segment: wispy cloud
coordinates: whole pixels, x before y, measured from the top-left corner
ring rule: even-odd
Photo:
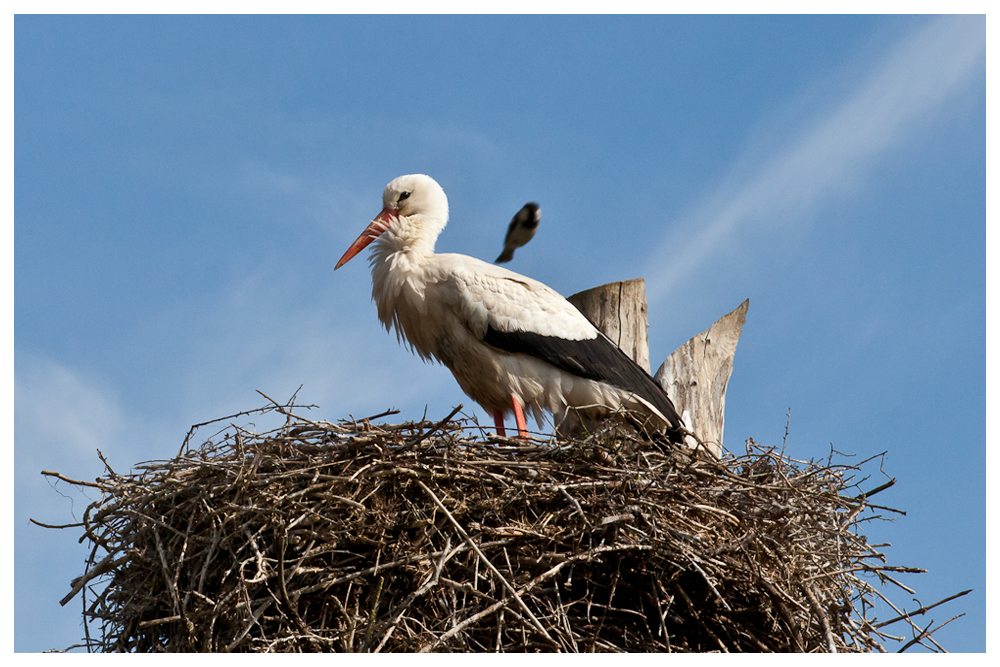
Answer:
[[[259,159],[247,160],[235,179],[223,184],[235,202],[253,201],[252,217],[257,218],[267,217],[298,225],[309,224],[311,236],[320,233],[347,238],[356,228],[361,229],[374,214],[371,209],[378,207],[381,186],[358,182],[356,177],[341,178],[332,172],[321,170],[317,173],[310,164],[293,171]]]
[[[295,258],[282,254],[278,260],[261,261],[214,292],[158,309],[135,335],[146,342],[136,363],[147,363],[147,358],[175,360],[170,369],[160,369],[154,401],[161,415],[172,419],[177,445],[188,425],[266,404],[256,389],[279,401],[286,401],[301,386],[298,401],[318,405],[322,411],[310,414],[327,419],[375,413],[407,403],[422,403],[423,397],[452,382],[442,369],[428,368],[380,327],[370,297],[370,275],[365,264],[333,275],[332,262],[320,266],[293,263]],[[157,330],[177,331],[169,341],[153,340]]]
[[[842,101],[799,131],[793,139],[775,148],[769,156],[755,161],[757,168],[748,176],[745,169],[732,175],[672,227],[673,231],[655,253],[646,271],[649,302],[661,300],[687,280],[691,280],[736,239],[737,234],[761,226],[791,223],[815,210],[828,197],[855,182],[891,149],[907,139],[919,124],[980,76],[985,65],[985,18],[974,16],[936,18],[887,49],[884,56],[859,77],[859,84],[842,97]]]
[[[15,372],[15,420],[18,457],[23,456],[31,465],[44,465],[46,461],[77,462],[87,459],[95,459],[98,447],[106,453],[123,431],[125,422],[117,402],[104,390],[79,374],[49,359],[40,356],[20,354]]]

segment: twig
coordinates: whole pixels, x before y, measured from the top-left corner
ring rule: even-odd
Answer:
[[[803,583],[801,587],[822,626],[828,645],[828,649],[830,653],[837,653],[836,643],[827,617],[819,603],[811,586],[807,583]]]
[[[863,500],[876,494],[893,486],[896,482],[896,478],[892,478],[887,482],[881,485],[870,491],[862,493],[854,498],[856,500]]]
[[[292,402],[284,405],[279,403],[259,390],[255,390],[261,395],[273,404],[275,410],[284,415],[290,419],[295,419],[309,424],[317,428],[321,429],[325,428],[323,424],[313,421],[291,412]]]
[[[86,574],[74,580],[72,586],[70,593],[60,600],[60,605],[64,606],[91,580],[101,575],[114,569],[131,558],[131,555],[127,554],[115,559],[113,554],[108,554],[102,561],[92,568],[88,570]]]
[[[573,507],[575,512],[580,515],[584,522],[588,527],[591,525],[587,516],[583,511],[580,504],[566,489],[565,485],[560,485],[558,488],[562,495],[570,502]]]
[[[29,521],[34,524],[44,528],[55,529],[60,529],[80,527],[87,525],[83,522],[68,524],[56,525],[46,524],[38,521],[32,518],[29,518]]]
[[[382,418],[388,416],[399,414],[400,410],[394,408],[390,408],[390,409],[378,414],[367,417],[362,421],[369,421]]]
[[[254,414],[266,412],[270,411],[272,408],[268,406],[262,407],[240,412],[224,417],[211,420],[191,426],[184,440],[180,449],[177,454],[177,458],[180,458],[187,447],[191,437],[198,428],[216,423],[227,422],[242,416],[248,416]]]
[[[537,630],[551,643],[559,649],[560,645],[552,638],[518,594],[516,590],[490,562],[460,524],[454,518],[429,487],[418,479],[417,483],[429,496],[438,508],[443,512],[465,541],[476,553],[487,567],[498,579],[503,586],[514,598],[518,604],[528,616]]]
[[[897,651],[898,653],[902,653],[915,644],[920,643],[922,645],[922,640],[929,637],[934,632],[930,628],[934,621],[932,620],[919,634]],[[941,627],[959,616],[956,616],[940,626]]]
[[[731,607],[719,592],[705,571],[692,559],[687,560],[693,568],[699,573],[708,585],[710,589],[726,610],[732,611]]]
[[[912,612],[908,612],[889,620],[874,625],[875,628],[881,628],[895,623],[901,620],[908,620],[914,616],[921,615],[930,610],[942,604],[971,593],[973,589],[969,589],[943,599],[935,603],[924,606]]]
[[[429,430],[417,437],[411,440],[395,450],[397,454],[404,452],[414,447],[441,428],[446,424],[464,407],[463,404],[458,404],[449,415],[435,425]]]
[[[789,407],[787,412],[786,425],[784,434],[782,442],[781,457],[784,457],[787,440],[789,434],[790,422],[791,408]]]
[[[61,473],[43,470],[40,474],[47,476],[55,477],[61,480],[74,485],[97,488],[108,493],[111,489],[109,486],[95,482],[89,482],[72,479],[61,474]]]
[[[444,634],[431,644],[419,649],[420,653],[430,652],[452,637],[462,632],[465,628],[507,606],[513,601],[519,599],[519,594],[527,594],[539,584],[553,577],[560,569],[570,562],[565,560],[537,577],[521,588],[519,593],[515,592],[463,621]]]

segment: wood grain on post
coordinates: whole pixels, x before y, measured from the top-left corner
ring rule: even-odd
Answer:
[[[575,306],[600,330],[636,361],[639,366],[650,372],[647,307],[644,278],[609,283],[580,292],[566,298]]]
[[[717,457],[721,457],[724,426],[725,396],[728,383],[733,367],[733,359],[749,304],[749,298],[736,309],[719,319],[710,327],[674,351],[661,366],[654,377],[664,388],[688,429],[699,437],[707,449]]]

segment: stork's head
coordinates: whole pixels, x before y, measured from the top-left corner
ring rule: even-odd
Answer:
[[[377,238],[385,234],[391,237],[395,245],[401,248],[420,248],[432,253],[436,238],[444,228],[448,219],[448,204],[446,195],[438,183],[428,176],[420,174],[399,176],[385,187],[382,197],[383,208],[346,252],[336,265],[335,270],[346,263]]]

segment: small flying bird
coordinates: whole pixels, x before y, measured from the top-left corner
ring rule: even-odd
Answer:
[[[460,254],[435,254],[435,241],[448,222],[448,200],[439,184],[426,175],[406,175],[389,182],[382,195],[383,208],[337,262],[337,270],[371,243],[376,242],[370,258],[373,282],[372,294],[381,323],[425,360],[435,359],[450,369],[463,391],[493,415],[498,435],[505,435],[504,416],[513,411],[520,437],[529,438],[523,410],[530,410],[542,428],[544,410],[555,414],[559,425],[563,418],[582,415],[588,419],[624,409],[645,420],[648,427],[666,431],[672,439],[681,439],[682,422],[663,388],[568,301],[546,285],[493,264]]]
[[[529,202],[514,216],[508,228],[504,243],[504,250],[494,263],[505,263],[513,259],[515,249],[525,245],[535,236],[540,220],[540,209],[537,203]]]

